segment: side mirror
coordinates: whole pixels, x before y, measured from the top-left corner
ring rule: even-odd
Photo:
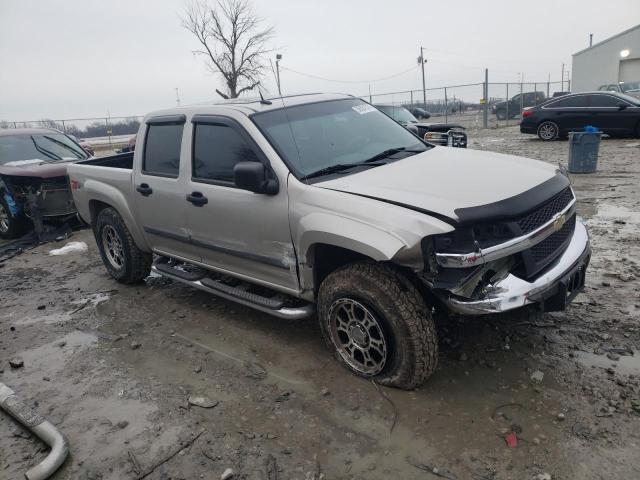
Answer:
[[[618,105],[618,110],[621,111],[627,109],[628,105],[622,103]]]
[[[249,161],[247,162],[240,162],[236,164],[233,171],[234,175],[234,183],[238,188],[257,193],[272,195],[276,194],[279,188],[277,180],[273,179],[267,178],[267,171],[263,163],[256,161]]]

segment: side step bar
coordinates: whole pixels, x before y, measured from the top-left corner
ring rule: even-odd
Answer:
[[[220,281],[207,277],[194,280],[187,278],[179,272],[175,272],[173,268],[164,263],[152,265],[152,271],[158,274],[201,290],[275,316],[282,318],[294,320],[309,317],[315,312],[315,306],[309,303],[299,306],[285,306],[285,302],[279,298],[272,298],[264,297],[254,293],[249,292],[241,288],[227,285]]]

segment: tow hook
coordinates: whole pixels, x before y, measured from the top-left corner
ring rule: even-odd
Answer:
[[[17,398],[14,391],[0,381],[0,408],[4,410],[20,423],[27,428],[51,448],[49,454],[40,463],[28,470],[25,474],[26,480],[44,480],[50,477],[65,461],[69,453],[69,444],[67,438],[52,424]]]

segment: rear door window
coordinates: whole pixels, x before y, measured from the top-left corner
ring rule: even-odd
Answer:
[[[545,108],[566,108],[587,107],[587,95],[576,95],[578,96],[565,97],[557,101],[551,103]]]
[[[182,144],[183,124],[153,124],[148,126],[144,152],[143,167],[143,174],[172,177],[177,177],[179,172],[181,143]]]
[[[236,163],[247,161],[259,161],[259,159],[251,146],[236,129],[228,125],[220,124],[204,124],[195,124],[192,172],[193,180],[204,180],[228,183],[233,183],[234,179],[233,171]]]

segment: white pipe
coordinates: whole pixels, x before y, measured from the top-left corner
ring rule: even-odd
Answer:
[[[44,480],[50,477],[65,461],[69,453],[69,444],[67,439],[56,427],[18,399],[14,391],[0,381],[0,408],[2,408],[44,442],[51,447],[49,454],[42,462],[28,470],[25,474],[26,480]]]

